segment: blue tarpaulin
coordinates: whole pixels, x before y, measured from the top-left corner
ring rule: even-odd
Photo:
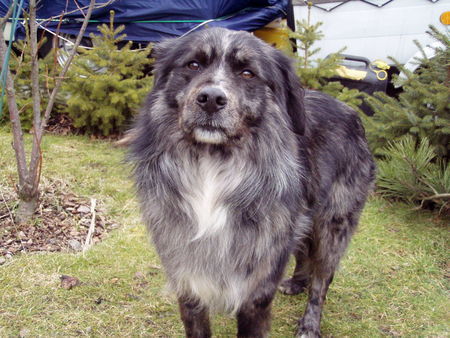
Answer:
[[[180,36],[207,21],[208,26],[219,26],[236,30],[252,31],[262,27],[278,18],[286,16],[288,0],[135,0],[116,0],[106,6],[94,9],[90,22],[85,35],[87,36],[91,33],[98,34],[97,26],[110,21],[110,9],[115,11],[114,23],[118,25],[123,24],[125,28],[126,39],[138,42],[156,42],[168,37]],[[40,0],[38,4],[37,17],[41,26],[51,31],[56,32],[60,17],[63,13],[63,19],[59,32],[66,34],[77,35],[82,23],[83,16],[79,9],[84,7],[86,12],[90,0]],[[13,0],[0,0],[0,17],[4,16]],[[24,35],[24,21],[18,26],[17,33],[19,38]],[[96,0],[96,7],[107,2],[107,0]],[[24,5],[25,11],[28,7],[29,0],[25,0]]]

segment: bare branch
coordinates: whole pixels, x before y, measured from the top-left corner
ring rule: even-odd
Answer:
[[[84,13],[77,0],[73,0],[76,6],[80,12],[81,16],[82,14],[84,18],[85,17]]]
[[[450,193],[443,193],[441,194],[437,194],[427,197],[423,198],[423,200],[427,200],[440,199],[450,199]]]
[[[6,85],[5,87],[7,96],[8,106],[13,136],[13,147],[15,154],[18,169],[19,183],[20,186],[24,186],[28,175],[28,170],[26,164],[26,159],[22,131],[16,99],[13,80],[9,69],[6,73]],[[6,57],[7,49],[3,34],[0,32],[0,61],[2,65]]]
[[[450,193],[444,193],[440,194],[436,194],[431,196],[421,198],[421,201],[420,206],[414,209],[417,210],[422,209],[426,201],[433,200],[431,201],[450,199]],[[447,204],[449,204],[449,202],[445,202],[441,207],[439,213],[440,213],[445,209]]]
[[[56,96],[62,84],[62,82],[74,57],[86,29],[95,4],[95,0],[91,0],[81,28],[79,32],[73,48],[70,53],[68,58],[56,81],[55,85],[50,96],[44,115],[39,124],[34,124],[34,132],[33,147],[30,164],[30,169],[31,177],[35,178],[33,183],[38,183],[40,178],[37,178],[38,172],[41,164],[39,163],[42,157],[40,149],[41,140],[56,99]]]
[[[68,12],[64,12],[63,14],[50,17],[46,19],[44,19],[40,21],[40,25],[42,25],[46,22],[57,20],[59,20],[65,16],[72,14],[82,12],[80,13],[84,16],[83,10],[85,10],[89,8],[89,6],[79,7],[77,4],[77,9]],[[95,5],[94,9],[97,9],[105,7],[113,3],[118,0],[110,0],[104,3]],[[67,4],[66,7],[67,9]]]
[[[30,0],[29,6],[30,16],[29,26],[30,28],[30,43],[31,65],[31,77],[33,109],[33,123],[35,128],[40,125],[40,105],[41,97],[40,99],[39,76],[39,69],[38,52],[37,35],[36,12],[36,0]]]
[[[34,180],[29,182],[32,186],[33,194],[36,194],[38,189],[38,183],[40,178],[36,177],[37,173],[37,169],[40,165],[39,163],[42,156],[40,146],[40,134],[38,131],[41,125],[41,110],[40,106],[41,102],[41,97],[39,85],[39,67],[38,54],[37,33],[36,10],[36,0],[30,0],[29,5],[29,14],[30,18],[29,22],[30,32],[29,36],[30,42],[31,66],[31,80],[33,115],[34,139],[31,153],[30,166],[31,178]]]
[[[7,13],[6,14],[3,18],[0,19],[0,28],[3,32],[4,25],[5,26],[12,14],[13,10],[13,6],[11,5],[8,9]]]
[[[53,36],[52,40],[52,46],[54,51],[57,51],[57,49],[59,46],[59,40],[58,38],[60,31],[61,26],[63,18],[62,15],[57,26],[56,31]],[[54,52],[53,55],[53,63],[52,74],[53,80],[56,76],[58,62],[57,57],[57,52]],[[47,95],[50,96],[50,93]]]

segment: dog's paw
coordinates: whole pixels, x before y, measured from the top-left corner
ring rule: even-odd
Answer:
[[[320,333],[315,332],[315,331],[302,332],[298,331],[295,337],[298,338],[319,338],[321,337]]]
[[[319,338],[321,337],[320,328],[320,321],[312,321],[308,320],[304,317],[299,320],[298,324],[298,328],[295,337],[298,338]]]
[[[320,331],[315,330],[311,329],[308,329],[304,327],[300,327],[296,333],[295,337],[298,338],[320,338],[321,336]]]
[[[288,295],[296,295],[301,293],[305,291],[306,287],[306,282],[300,281],[296,281],[292,278],[290,279],[284,280],[279,286],[278,288],[281,293]]]

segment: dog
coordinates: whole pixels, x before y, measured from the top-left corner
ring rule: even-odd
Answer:
[[[209,316],[219,312],[237,316],[237,336],[242,337],[266,337],[270,329],[271,303],[278,288],[286,294],[296,294],[308,289],[309,297],[303,317],[299,320],[296,335],[300,337],[319,337],[323,302],[337,266],[358,223],[358,219],[374,180],[375,167],[357,113],[344,104],[324,94],[303,89],[290,59],[281,52],[248,33],[218,28],[207,28],[180,38],[166,40],[154,46],[154,88],[147,98],[131,130],[129,158],[133,164],[133,174],[144,220],[165,270],[170,290],[177,296],[181,316],[187,337],[211,337]],[[282,282],[283,273],[291,253],[297,258],[293,277]]]

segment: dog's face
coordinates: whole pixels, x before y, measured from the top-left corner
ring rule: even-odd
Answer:
[[[154,52],[157,61],[155,67],[156,72],[155,91],[161,91],[169,108],[177,114],[178,123],[185,137],[197,143],[218,144],[230,144],[235,143],[251,135],[251,129],[263,120],[269,109],[285,111],[289,95],[286,91],[292,90],[291,83],[285,84],[286,78],[292,71],[289,60],[279,52],[248,33],[215,28],[194,33],[179,39],[168,40],[156,46]],[[298,101],[296,110],[301,112],[301,102]],[[298,95],[302,94],[298,83]]]

